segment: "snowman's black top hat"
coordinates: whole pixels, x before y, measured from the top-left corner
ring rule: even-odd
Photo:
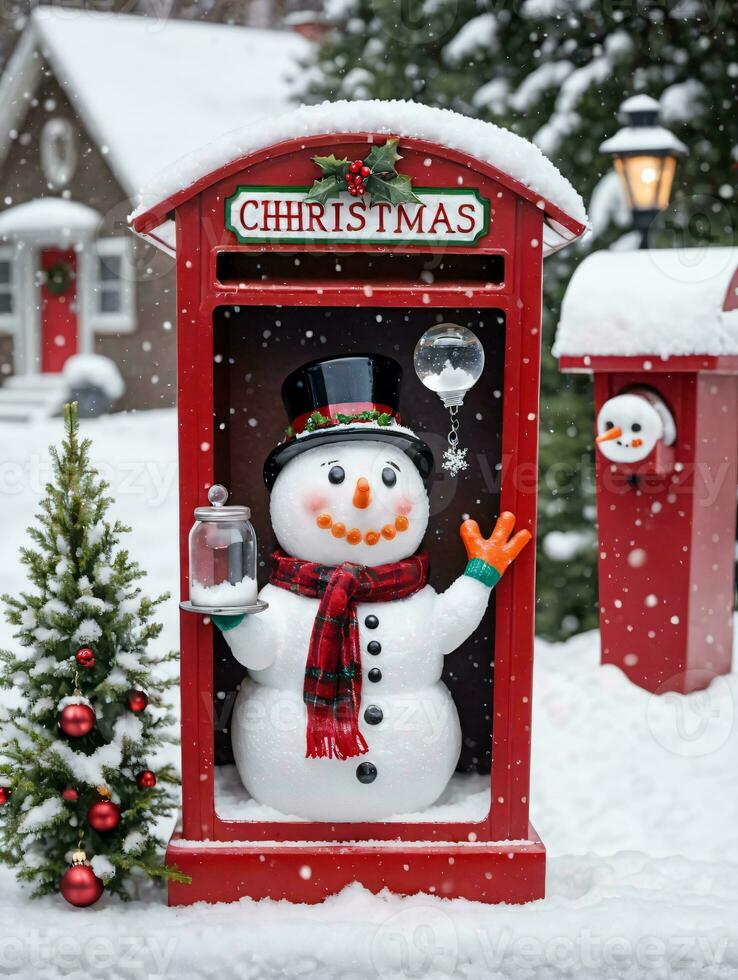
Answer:
[[[282,397],[290,422],[283,441],[269,455],[264,466],[264,479],[270,491],[282,467],[298,454],[321,444],[344,441],[382,441],[392,443],[410,458],[425,480],[433,471],[433,456],[430,448],[410,430],[400,425],[399,402],[402,367],[393,359],[379,354],[358,354],[351,356],[336,356],[313,361],[292,372],[285,380],[282,387]]]

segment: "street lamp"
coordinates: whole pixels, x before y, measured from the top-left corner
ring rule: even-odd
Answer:
[[[687,155],[687,148],[675,135],[658,123],[660,104],[644,93],[627,99],[620,105],[620,111],[628,124],[600,145],[600,152],[612,154],[614,167],[621,180],[626,198],[633,215],[633,225],[641,235],[640,248],[647,248],[649,243],[649,231],[658,214],[668,206],[671,193],[677,158]]]

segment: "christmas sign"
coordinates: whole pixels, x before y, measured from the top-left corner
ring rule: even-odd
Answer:
[[[490,216],[489,202],[474,188],[413,187],[409,176],[397,173],[397,140],[388,140],[384,145],[373,147],[364,159],[338,159],[334,154],[312,158],[322,174],[311,187],[279,186],[241,186],[225,201],[225,225],[242,244],[320,242],[337,244],[382,243],[421,245],[474,245],[488,231]]]

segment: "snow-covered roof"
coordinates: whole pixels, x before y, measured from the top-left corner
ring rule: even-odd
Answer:
[[[101,221],[101,215],[94,209],[81,203],[56,197],[44,197],[0,211],[0,238],[7,240],[12,238],[48,235],[50,231],[58,235],[60,239],[70,239],[77,235],[93,234]]]
[[[145,189],[139,206],[131,217],[133,221],[165,202],[168,209],[185,199],[193,185],[231,163],[248,155],[288,140],[327,134],[371,133],[426,140],[447,148],[463,152],[507,174],[540,200],[540,206],[549,214],[552,206],[581,225],[587,225],[587,216],[581,196],[537,146],[514,133],[490,123],[461,115],[455,112],[403,100],[326,102],[298,108],[275,118],[266,117],[257,124],[230,131],[166,168]],[[564,235],[556,220],[548,223],[561,238],[559,243],[547,242],[549,251],[577,235],[570,232]],[[162,223],[156,230],[157,235],[171,244],[171,236]]]
[[[284,111],[289,104],[289,76],[311,47],[305,39],[291,31],[273,31],[154,17],[133,16],[55,7],[36,8],[0,82],[0,156],[7,148],[8,132],[23,118],[40,80],[42,61],[48,62],[85,125],[105,154],[121,186],[132,196],[169,163],[237,124],[246,125],[259,116],[271,117]]]
[[[738,247],[718,247],[700,249],[639,250],[628,252],[598,251],[587,257],[577,268],[565,294],[554,349],[555,356],[634,356],[647,354],[662,357],[685,355],[738,355]]]

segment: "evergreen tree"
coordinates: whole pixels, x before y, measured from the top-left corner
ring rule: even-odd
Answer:
[[[79,439],[76,404],[65,406],[65,436],[60,453],[52,446],[53,481],[47,484],[36,523],[28,531],[33,546],[23,549],[20,557],[28,572],[29,588],[18,596],[4,596],[7,620],[16,628],[17,651],[0,653],[0,686],[13,691],[20,703],[0,715],[0,784],[4,805],[0,806],[0,860],[16,868],[18,878],[33,882],[35,896],[55,892],[80,844],[92,857],[92,868],[109,892],[130,896],[134,870],[158,878],[172,873],[162,866],[154,822],[172,810],[171,795],[160,785],[177,781],[172,767],[164,766],[154,775],[150,768],[157,749],[173,738],[166,733],[173,720],[163,700],[164,690],[176,682],[156,679],[152,669],[161,663],[146,648],[162,629],[151,617],[166,595],[150,601],[137,584],[144,573],[119,545],[120,536],[130,529],[106,516],[112,502],[89,461],[89,441]]]
[[[544,269],[543,365],[541,419],[541,498],[539,527],[538,632],[556,639],[597,624],[595,514],[591,475],[594,425],[590,380],[560,375],[550,351],[563,293],[575,266],[592,248],[607,247],[620,237],[630,220],[610,161],[599,152],[599,144],[619,128],[618,108],[626,96],[642,91],[660,99],[663,121],[690,147],[690,154],[678,167],[672,207],[655,242],[662,246],[731,243],[734,236],[735,169],[738,159],[734,127],[728,124],[735,107],[738,82],[738,21],[735,3],[705,5],[677,0],[593,4],[587,0],[526,0],[519,5],[493,3],[489,0],[427,0],[414,6],[399,0],[335,0],[326,7],[331,26],[306,75],[306,98],[407,98],[477,116],[504,126],[537,143],[588,201],[594,233],[584,242],[547,260]]]

